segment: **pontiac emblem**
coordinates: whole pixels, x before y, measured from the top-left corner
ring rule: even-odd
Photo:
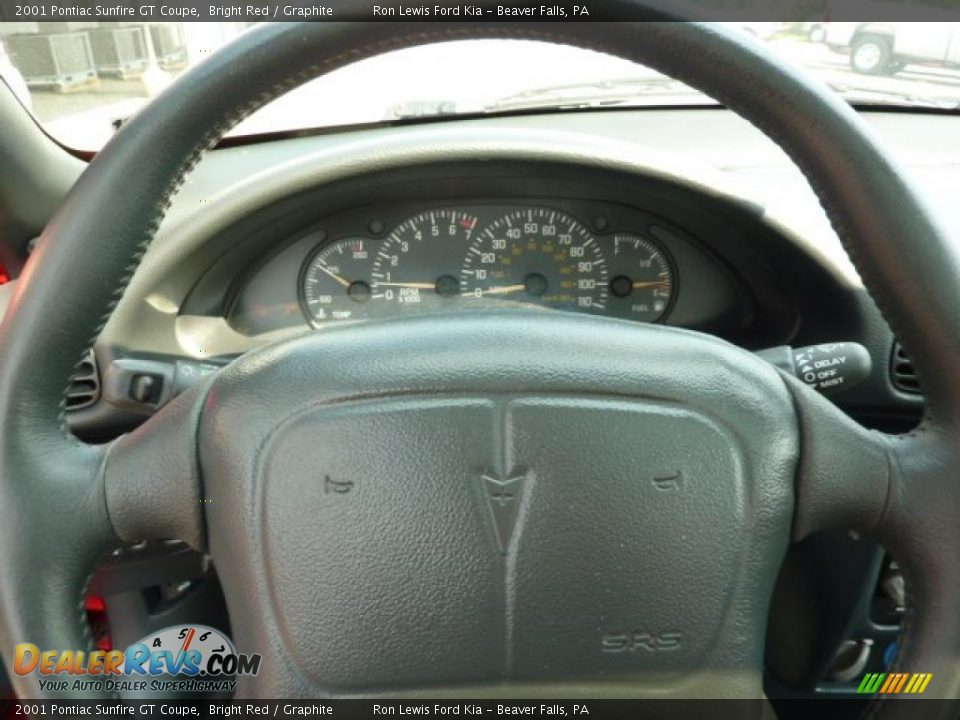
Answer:
[[[529,476],[525,473],[517,474],[505,480],[490,473],[485,473],[480,477],[493,521],[497,542],[501,553],[506,555],[517,520]]]

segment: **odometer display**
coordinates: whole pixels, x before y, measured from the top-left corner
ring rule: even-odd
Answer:
[[[597,241],[579,222],[563,212],[545,208],[530,208],[511,212],[490,224],[470,245],[461,270],[460,287],[464,300],[526,303],[558,309],[603,312],[608,294],[608,273],[605,260]]]

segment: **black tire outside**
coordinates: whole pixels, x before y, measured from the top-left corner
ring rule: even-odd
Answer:
[[[880,75],[891,74],[892,50],[890,40],[885,37],[874,35],[865,35],[855,39],[851,48],[850,59],[850,65],[855,73],[871,75]]]

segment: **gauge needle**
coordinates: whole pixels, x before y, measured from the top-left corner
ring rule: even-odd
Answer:
[[[661,280],[657,281],[646,281],[642,282],[640,281],[631,283],[634,289],[652,287],[661,285],[665,284],[666,280]]]
[[[492,287],[482,291],[482,295],[493,294],[505,294],[524,291],[526,290],[526,284],[516,284],[514,285]]]
[[[351,284],[350,282],[339,275],[333,272],[321,264],[318,264],[317,267],[333,279],[339,284],[346,288],[349,288]]]
[[[436,289],[436,283],[416,282],[378,282],[374,283],[376,287],[397,287],[417,289],[429,289],[431,290]]]

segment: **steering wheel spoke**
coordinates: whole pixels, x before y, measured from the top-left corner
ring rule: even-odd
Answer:
[[[889,437],[863,428],[821,395],[794,378],[784,375],[786,382],[793,395],[799,425],[801,453],[796,485],[796,502],[793,538],[796,542],[816,531],[828,529],[850,529],[862,534],[871,533],[881,520],[892,482]]]
[[[202,553],[206,548],[201,477],[197,449],[197,436],[202,406],[212,376],[207,381],[192,388],[178,397],[135,431],[121,438],[109,447],[104,465],[103,478],[108,514],[118,537],[125,542],[174,539],[181,540]]]

